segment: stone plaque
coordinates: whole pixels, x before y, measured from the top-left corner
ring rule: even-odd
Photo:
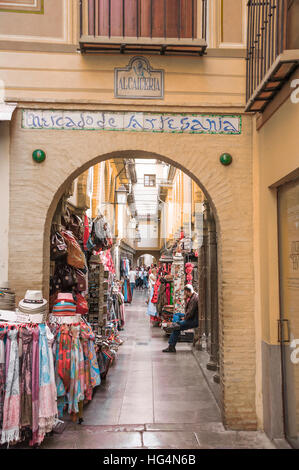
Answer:
[[[143,57],[133,57],[126,68],[115,68],[115,85],[114,90],[116,98],[141,99],[164,99],[164,70],[156,70],[152,68],[148,60]]]

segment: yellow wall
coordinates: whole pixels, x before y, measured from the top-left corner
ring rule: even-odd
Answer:
[[[259,131],[255,131],[253,136],[254,142],[254,197],[255,219],[255,253],[256,279],[256,311],[260,313],[259,317],[262,319],[262,340],[272,344],[277,344],[277,322],[279,315],[278,253],[277,222],[277,198],[276,189],[270,187],[299,167],[298,136],[299,107],[288,99],[264,126]]]

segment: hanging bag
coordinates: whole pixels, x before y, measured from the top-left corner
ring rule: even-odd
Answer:
[[[67,245],[68,252],[67,257],[67,262],[69,265],[79,269],[81,269],[85,267],[85,257],[83,252],[78,242],[72,233],[73,232],[67,231],[62,231],[62,235]]]
[[[77,294],[76,297],[77,297],[76,306],[76,314],[86,315],[88,312],[88,303],[87,301],[81,294]]]
[[[50,257],[52,261],[54,261],[66,255],[67,255],[67,245],[63,237],[60,232],[56,231],[54,232],[53,232],[51,236],[50,247]]]

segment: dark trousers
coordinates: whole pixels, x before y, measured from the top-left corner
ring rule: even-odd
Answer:
[[[173,346],[175,346],[179,338],[180,334],[181,331],[190,329],[198,327],[198,320],[197,318],[194,320],[183,320],[176,322],[180,325],[180,329],[176,330],[173,331],[169,339],[169,344]]]

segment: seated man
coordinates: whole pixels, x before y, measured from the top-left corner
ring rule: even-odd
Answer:
[[[185,299],[185,315],[184,319],[174,324],[172,333],[169,340],[169,347],[165,349],[161,352],[173,353],[177,352],[175,347],[180,335],[181,331],[190,329],[198,327],[198,296],[195,292],[191,284],[187,284],[184,289]]]

